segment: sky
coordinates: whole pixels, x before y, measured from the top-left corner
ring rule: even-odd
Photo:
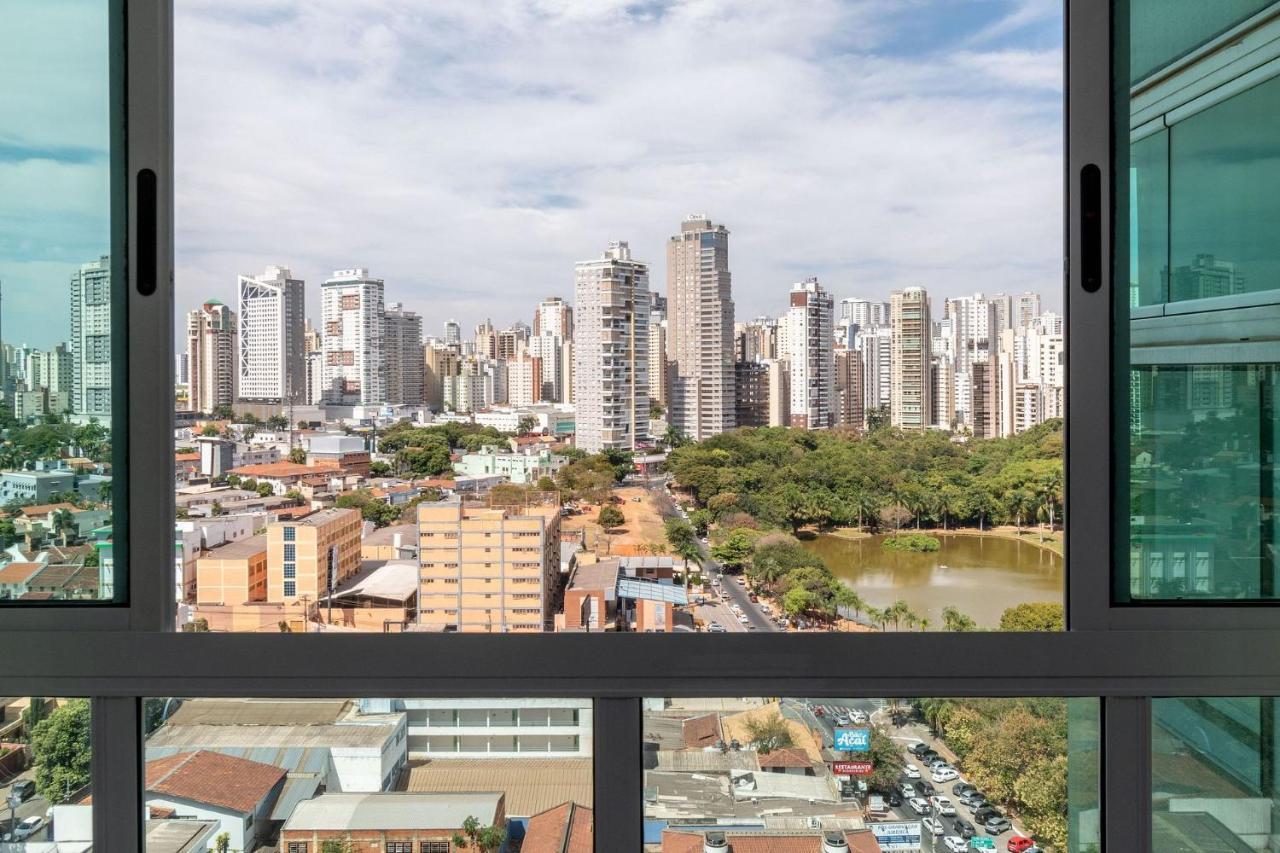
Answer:
[[[701,213],[728,227],[737,318],[784,312],[790,284],[814,275],[836,296],[886,297],[892,289],[921,284],[937,297],[966,293],[1040,291],[1048,309],[1061,307],[1062,67],[1061,0],[392,0],[181,0],[176,5],[176,330],[188,309],[213,296],[234,305],[236,276],[280,263],[308,282],[308,315],[318,320],[319,284],[335,269],[363,267],[386,282],[386,298],[421,312],[428,335],[455,317],[467,331],[488,317],[499,326],[531,318],[534,305],[549,294],[572,299],[573,263],[599,256],[610,240],[627,240],[635,258],[651,263],[651,288],[665,292],[665,242],[688,214]],[[0,128],[0,226],[17,216],[4,183],[24,169],[23,204],[40,195],[89,220],[106,206],[103,186],[91,192],[70,178],[103,184],[106,118],[71,122],[69,108],[42,127]],[[76,260],[96,258],[106,227],[66,215],[35,233],[27,250],[0,231],[0,277],[6,277],[5,324],[29,308],[32,337],[57,333],[35,322],[49,291],[61,301]],[[51,27],[75,0],[14,0]],[[0,48],[31,51],[29,33],[0,40]],[[80,96],[102,115],[105,87]],[[106,64],[91,51],[66,62]]]

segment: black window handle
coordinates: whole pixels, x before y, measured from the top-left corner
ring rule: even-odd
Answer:
[[[157,232],[157,175],[152,169],[143,169],[138,172],[136,197],[137,203],[137,275],[136,280],[138,293],[148,297],[156,292],[158,263],[157,252],[158,237]]]
[[[1080,199],[1081,235],[1080,239],[1081,255],[1082,286],[1086,292],[1096,292],[1101,288],[1103,267],[1102,258],[1102,193],[1100,168],[1094,164],[1088,164],[1081,170]]]

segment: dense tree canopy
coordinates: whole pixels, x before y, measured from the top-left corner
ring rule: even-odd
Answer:
[[[794,531],[808,525],[877,527],[894,521],[895,514],[914,527],[929,522],[945,527],[956,524],[985,526],[993,521],[1023,524],[1043,515],[1061,516],[1063,438],[1061,420],[1052,420],[1011,438],[959,441],[940,431],[909,433],[883,427],[863,435],[845,432],[792,430],[783,428],[743,428],[673,449],[666,464],[680,485],[690,490],[697,503],[717,519],[729,512],[745,512],[768,525]]]

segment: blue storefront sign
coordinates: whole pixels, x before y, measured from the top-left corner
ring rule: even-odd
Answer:
[[[868,752],[870,749],[871,729],[861,728],[836,728],[834,732],[834,749],[849,752]]]

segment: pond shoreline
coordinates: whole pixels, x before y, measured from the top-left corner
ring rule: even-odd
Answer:
[[[1051,534],[1047,534],[1044,542],[1040,541],[1038,531],[1034,528],[1025,528],[1020,536],[1014,526],[990,528],[983,530],[964,527],[944,530],[940,528],[902,528],[901,532],[918,533],[937,537],[948,536],[971,536],[985,538],[996,538],[1020,542],[1063,556],[1062,531],[1057,529]],[[887,533],[874,534],[856,527],[842,527],[824,531],[811,531],[814,536],[831,536],[850,541],[866,540],[878,535],[891,535]]]

